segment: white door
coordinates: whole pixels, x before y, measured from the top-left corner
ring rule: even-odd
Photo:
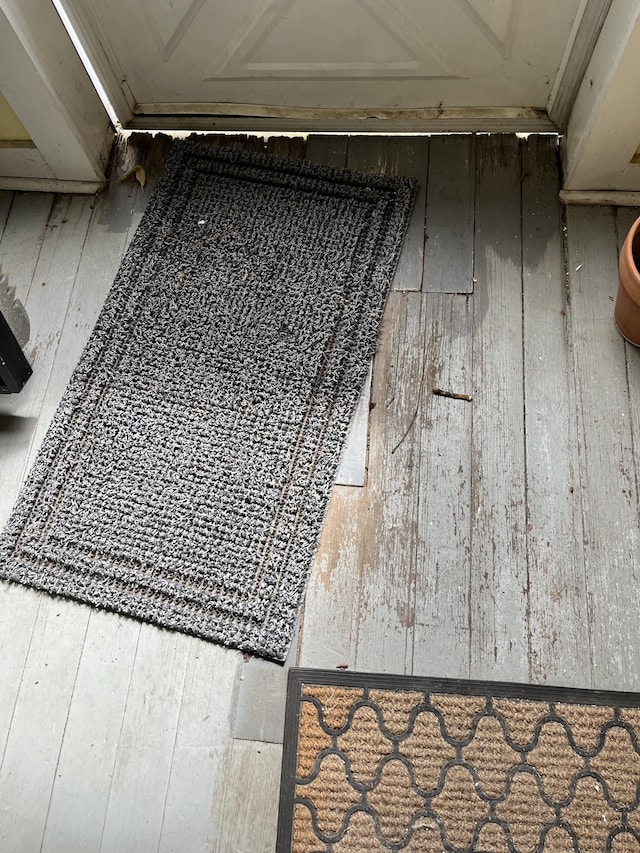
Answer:
[[[72,21],[124,125],[153,126],[152,116],[240,115],[335,119],[418,116],[421,109],[435,114],[467,110],[471,115],[516,113],[518,107],[544,111],[588,8],[606,6],[606,0],[107,0],[56,0]]]

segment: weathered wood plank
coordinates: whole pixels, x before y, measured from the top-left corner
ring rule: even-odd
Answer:
[[[335,480],[337,485],[356,486],[362,486],[366,483],[368,458],[368,431],[371,394],[372,366],[371,364],[352,419]]]
[[[352,498],[344,488],[335,489],[306,596],[311,606],[305,609],[301,632],[300,661],[302,666],[336,666],[342,663],[362,669],[402,672],[411,670],[411,644],[408,629],[413,624],[413,613],[418,470],[417,466],[419,389],[424,365],[422,351],[421,294],[408,292],[390,294],[374,367],[370,438],[369,474],[366,486]]]
[[[5,190],[0,190],[0,242],[2,238],[14,199],[14,192]]]
[[[349,136],[347,156],[347,167],[351,170],[367,174],[385,174],[388,166],[390,137],[382,135],[378,136]]]
[[[57,199],[51,211],[51,196],[34,195],[30,200],[18,195],[14,210],[16,216],[7,226],[5,237],[12,245],[5,247],[5,258],[9,259],[8,267],[17,273],[18,284],[31,317],[32,338],[27,351],[37,371],[21,394],[3,400],[0,405],[7,414],[3,419],[0,441],[2,463],[0,505],[0,521],[4,524],[16,498],[21,482],[35,451],[34,435],[48,386],[60,331],[63,325],[74,276],[86,234],[90,213],[90,200]],[[37,639],[55,614],[67,611],[55,603],[27,589],[2,583],[0,602],[0,641],[11,654],[4,655],[0,664],[0,751],[16,749],[16,729],[10,727],[17,705],[23,669],[39,665],[43,653]],[[55,710],[68,707],[68,694],[53,690],[44,704],[49,726],[42,731],[49,732],[64,723]],[[21,804],[6,800],[7,824],[12,826],[20,813]],[[31,823],[34,832],[42,832],[46,810],[41,813],[35,812]],[[74,663],[65,660],[63,682],[68,672],[75,672]],[[33,794],[44,803],[45,791],[40,789]],[[52,784],[54,778],[42,775],[41,784]],[[60,631],[66,617],[56,617],[56,625]],[[72,625],[66,634],[73,638],[77,629]],[[26,254],[24,259],[14,255],[18,249]],[[44,215],[50,213],[48,224],[43,224]],[[39,742],[43,751],[50,756],[45,744]],[[54,752],[58,748],[53,740],[51,746]],[[49,282],[43,289],[42,281]]]
[[[366,481],[368,432],[371,377],[370,373],[365,382],[347,437],[341,461],[335,480],[337,485],[363,486]],[[345,168],[347,160],[348,137],[315,135],[308,138],[305,159],[336,168]]]
[[[471,395],[472,308],[466,296],[442,294],[424,294],[425,333],[424,344],[427,360],[420,417],[419,499],[418,503],[415,614],[413,629],[413,674],[429,676],[468,678],[470,663],[470,553],[471,433],[473,401],[434,394],[434,389],[453,394]]]
[[[527,587],[522,328],[522,285],[520,221],[520,156],[518,140],[514,135],[480,137],[477,142],[476,249],[476,286],[474,296],[472,483],[471,506],[472,531],[471,548],[471,677],[524,681],[528,678],[528,598]]]
[[[0,736],[0,762],[4,753],[15,708],[25,663],[31,644],[40,602],[40,597],[24,587],[3,582],[0,585],[0,647],[5,651],[0,657]]]
[[[358,614],[357,606],[362,580],[362,567],[361,552],[362,546],[361,527],[362,517],[366,510],[365,490],[335,485],[325,519],[322,534],[310,574],[301,615],[298,665],[306,667],[331,668],[345,665],[355,668],[357,646]]]
[[[268,138],[266,146],[267,153],[276,156],[292,159],[305,159],[306,140],[302,137],[291,137],[273,136]]]
[[[425,207],[429,142],[427,138],[402,139],[382,136],[354,136],[349,138],[347,157],[347,165],[350,170],[366,173],[411,176],[419,179],[416,199],[392,286],[396,290],[421,290],[424,249],[424,235]]]
[[[412,670],[411,630],[414,621],[417,525],[419,494],[420,410],[428,357],[424,344],[423,297],[419,292],[392,292],[374,367],[370,432],[369,475],[360,517],[361,555],[361,586],[356,617],[358,624],[356,663],[358,669],[405,673]]]
[[[238,739],[282,744],[284,728],[284,718],[288,672],[289,668],[296,664],[298,649],[298,630],[297,625],[285,662],[282,666],[260,658],[244,656],[239,678],[239,686],[232,732],[233,737]]]
[[[226,783],[232,745],[231,712],[240,674],[244,669],[240,652],[190,638],[186,677],[182,694],[158,849],[159,853],[181,853],[187,851],[206,853],[216,848],[220,819],[216,798]]]
[[[49,232],[60,224],[53,215],[48,228],[49,216],[54,198],[53,194],[26,193],[14,195],[13,204],[8,205],[9,194],[2,194],[0,209],[0,223],[4,229],[0,243],[0,265],[9,278],[10,286],[15,287],[16,295],[30,312],[34,310],[33,301],[28,299],[42,244],[49,237],[58,237]],[[30,442],[34,424],[35,415],[28,403],[33,394],[34,376],[20,395],[4,395],[0,401],[0,456],[5,460],[0,477],[0,526],[4,524],[15,499],[23,468],[22,447]],[[32,361],[38,348],[44,346],[51,329],[44,336],[39,333],[40,316],[32,317],[31,328],[32,344],[25,349],[27,357]],[[64,315],[65,295],[61,294],[62,315],[60,321]]]
[[[150,625],[143,625],[140,634],[113,771],[100,850],[106,853],[127,850],[157,850],[159,843],[169,779],[189,656],[190,637],[162,631]]]
[[[636,482],[640,484],[640,348],[625,341],[625,352],[627,364],[627,379],[632,425],[633,452],[635,464]],[[617,247],[618,255],[627,236],[632,226],[640,216],[640,207],[617,207],[615,211],[615,219],[617,238]]]
[[[0,771],[0,850],[40,850],[48,806],[76,674],[77,662],[85,636],[88,613],[70,602],[58,601],[55,607],[41,607],[31,641],[16,700]],[[75,614],[78,618],[69,619],[66,610],[83,611]]]
[[[282,746],[272,744],[235,740],[225,774],[212,802],[212,810],[217,814],[216,831],[211,840],[213,844],[205,850],[226,851],[250,851],[254,853],[272,853],[275,849]]]
[[[348,137],[344,136],[312,135],[307,138],[306,153],[306,159],[336,168],[345,168],[347,161]]]
[[[0,243],[0,263],[3,273],[8,274],[10,285],[15,287],[17,297],[24,302],[28,295],[41,246],[45,237],[49,217],[54,199],[54,195],[49,193],[16,193],[13,200]]]
[[[556,141],[553,137],[531,136],[522,146],[524,374],[526,434],[527,532],[530,612],[530,681],[589,688],[591,681],[588,615],[582,545],[582,526],[577,449],[571,361],[565,322],[565,287],[561,211],[558,203],[559,175]]]
[[[55,780],[48,809],[42,847],[43,853],[66,853],[71,850],[99,850],[117,749],[140,631],[140,624],[132,620],[106,613],[91,611],[86,635],[64,729],[64,737],[55,772]],[[71,803],[82,804],[76,808],[70,808]]]
[[[637,629],[637,614],[640,606],[637,580],[640,539],[638,520],[638,499],[631,429],[631,415],[624,341],[615,328],[612,317],[618,277],[616,236],[613,212],[610,208],[584,208],[571,206],[567,211],[570,306],[568,312],[573,350],[583,515],[584,552],[589,608],[594,688],[640,689],[640,636]]]
[[[431,292],[473,293],[474,216],[476,159],[476,141],[473,135],[459,136],[438,136],[431,139],[430,146],[426,216],[426,241],[424,263],[423,290]]]
[[[415,200],[405,239],[392,285],[394,290],[421,290],[424,264],[427,181],[430,141],[428,137],[392,137],[389,141],[387,165],[385,170],[387,174],[416,178],[418,182]]]

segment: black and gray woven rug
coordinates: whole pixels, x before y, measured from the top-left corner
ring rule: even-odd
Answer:
[[[310,164],[208,147],[190,141],[176,145],[53,422],[0,543],[0,577],[279,660],[286,654],[348,425],[375,346],[380,319],[413,202],[412,180],[355,175]]]

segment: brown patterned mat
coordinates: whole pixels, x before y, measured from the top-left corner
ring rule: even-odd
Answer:
[[[289,676],[277,849],[280,853],[329,853],[394,851],[500,853],[640,853],[640,694],[618,693],[328,671],[293,669]]]

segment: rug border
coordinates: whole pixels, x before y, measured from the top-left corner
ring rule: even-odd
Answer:
[[[580,704],[603,705],[618,707],[640,707],[640,693],[512,682],[391,674],[360,671],[344,671],[293,667],[288,671],[276,845],[276,853],[291,853],[297,756],[298,726],[299,716],[297,712],[303,684],[356,687],[365,686],[374,689],[392,690],[396,689],[472,695],[490,695],[498,697],[548,702],[557,701]]]

